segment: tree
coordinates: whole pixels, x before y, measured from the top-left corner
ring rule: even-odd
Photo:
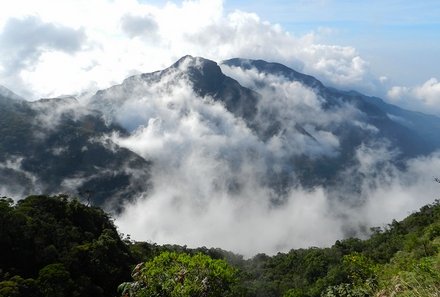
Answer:
[[[218,297],[227,295],[236,280],[236,270],[231,267],[223,260],[214,260],[208,256],[199,253],[192,256],[185,253],[164,252],[149,262],[138,264],[132,274],[134,282],[121,284],[119,290],[122,296],[139,297],[155,296],[168,297]]]

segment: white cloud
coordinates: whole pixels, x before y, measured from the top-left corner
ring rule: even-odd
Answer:
[[[239,67],[232,67],[221,65],[222,71],[227,75],[235,79],[242,85],[256,91],[263,96],[257,105],[259,112],[255,120],[260,128],[269,129],[275,123],[279,124],[278,130],[283,133],[276,133],[267,143],[283,150],[282,155],[300,154],[305,152],[309,155],[317,156],[322,155],[329,155],[334,156],[338,154],[339,140],[328,127],[340,124],[348,119],[355,120],[358,114],[352,106],[348,105],[332,110],[324,110],[321,104],[326,101],[317,95],[314,90],[307,87],[296,81],[290,81],[285,77],[262,73],[253,68],[246,70]],[[298,133],[302,127],[307,134]],[[284,140],[280,144],[280,138]]]
[[[350,88],[375,89],[377,82],[373,83],[367,64],[352,47],[318,44],[313,33],[298,37],[284,30],[281,26],[263,21],[255,14],[238,11],[223,13],[223,1],[200,0],[184,1],[178,4],[168,1],[163,7],[140,3],[134,0],[126,1],[108,1],[104,0],[82,1],[63,0],[55,2],[43,0],[33,1],[18,0],[8,4],[0,15],[0,26],[3,30],[2,34],[6,34],[9,22],[14,19],[38,19],[49,28],[67,28],[72,32],[78,32],[87,36],[87,40],[82,40],[80,51],[69,51],[70,55],[65,54],[66,49],[74,49],[66,46],[75,39],[63,42],[64,48],[56,47],[40,48],[38,55],[31,59],[12,75],[5,75],[5,70],[10,68],[4,59],[0,66],[3,70],[1,83],[21,94],[32,95],[31,97],[45,97],[80,92],[91,89],[103,88],[119,82],[130,74],[153,71],[164,67],[183,55],[189,54],[206,57],[218,61],[233,57],[258,58],[281,62],[312,75],[316,75],[327,83],[337,86]],[[29,41],[23,40],[19,46],[33,46]],[[23,35],[25,31],[18,28],[18,34]]]
[[[372,170],[365,172],[368,177],[363,184],[363,189],[362,193],[366,202],[359,213],[359,217],[363,217],[368,226],[389,223],[394,219],[399,220],[426,204],[431,203],[437,197],[439,190],[438,184],[433,181],[433,178],[439,175],[440,161],[440,153],[435,153],[430,155],[409,160],[406,164],[406,170],[402,171],[393,166],[385,162],[380,170]],[[385,161],[383,156],[391,156],[388,154],[381,154],[383,150],[378,152],[377,150],[366,152],[364,148],[364,157],[368,156],[366,162],[371,164],[372,161],[381,162]]]
[[[82,45],[85,41],[86,37],[82,29],[77,30],[67,27],[44,22],[38,18],[33,16],[29,16],[22,19],[11,18],[6,23],[0,36],[2,59],[2,64],[6,69],[7,72],[17,72],[28,66],[32,66],[39,57],[43,51],[53,49],[62,51],[68,53],[73,53],[80,50]]]
[[[157,38],[157,24],[153,17],[148,15],[142,16],[126,15],[121,18],[121,23],[123,31],[127,34],[132,38],[136,37],[140,37],[149,38],[153,40]]]
[[[440,156],[435,154],[429,157],[408,161],[406,171],[401,171],[392,164],[396,154],[383,144],[363,145],[356,152],[353,167],[341,176],[341,183],[334,186],[319,185],[310,189],[302,188],[296,179],[294,168],[289,168],[288,158],[303,153],[311,156],[330,155],[338,149],[339,143],[337,137],[323,128],[357,118],[350,106],[332,110],[322,111],[319,97],[311,90],[297,83],[290,83],[284,77],[266,76],[253,70],[243,71],[229,67],[228,73],[262,92],[255,121],[268,121],[265,115],[270,110],[280,121],[281,131],[263,142],[241,119],[236,118],[221,104],[208,97],[198,97],[193,91],[189,82],[172,72],[158,83],[138,81],[133,92],[128,88],[113,88],[109,97],[119,103],[110,114],[115,119],[134,132],[129,136],[112,135],[112,141],[135,152],[152,161],[151,189],[132,203],[127,203],[122,214],[115,219],[122,233],[130,234],[138,240],[149,240],[160,243],[175,243],[193,247],[202,246],[220,247],[250,256],[260,252],[272,254],[294,248],[329,245],[347,235],[365,235],[362,231],[367,227],[381,225],[403,217],[410,211],[432,201],[434,197],[436,184],[432,182],[432,176],[439,167]],[[274,188],[273,181],[289,170],[286,192],[281,193]],[[313,141],[294,128],[297,122],[319,141]],[[261,80],[268,84],[267,88],[256,87]],[[189,64],[181,63],[182,71]]]
[[[431,78],[421,85],[413,87],[395,86],[391,88],[388,92],[388,99],[393,103],[398,104],[407,108],[416,110],[432,114],[440,115],[440,82],[435,78]]]

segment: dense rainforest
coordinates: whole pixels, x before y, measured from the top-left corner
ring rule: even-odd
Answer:
[[[440,200],[423,207],[400,222],[394,221],[385,228],[371,228],[372,236],[366,240],[353,238],[337,241],[333,246],[326,248],[297,249],[271,256],[260,254],[248,259],[224,250],[203,248],[191,249],[184,246],[162,245],[145,242],[135,242],[119,234],[110,216],[98,208],[82,204],[76,199],[60,195],[56,196],[31,196],[14,203],[10,198],[0,198],[0,297],[33,296],[225,296],[267,297],[276,296],[294,297],[367,296],[387,297],[394,296],[440,296]]]

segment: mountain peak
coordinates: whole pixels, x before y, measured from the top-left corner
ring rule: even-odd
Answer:
[[[206,65],[213,64],[217,65],[217,63],[211,60],[206,59],[202,57],[194,57],[190,55],[185,55],[174,63],[171,67],[172,68],[184,68],[184,69],[189,67],[202,68],[206,66]]]
[[[188,75],[191,80],[197,80],[203,77],[212,77],[216,79],[222,80],[224,76],[220,68],[217,63],[211,60],[200,57],[195,57],[188,55],[186,55],[173,64],[169,69],[177,69]]]

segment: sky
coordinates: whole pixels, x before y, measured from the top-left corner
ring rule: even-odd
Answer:
[[[440,115],[440,22],[440,5],[438,1],[380,0],[363,1],[327,0],[264,1],[192,0],[183,1],[111,0],[61,0],[56,2],[48,0],[22,0],[12,1],[0,0],[0,83],[29,100],[62,95],[88,93],[119,83],[129,75],[161,69],[168,66],[183,55],[201,56],[218,61],[234,57],[262,59],[283,63],[298,71],[313,75],[328,85],[343,89],[354,89],[370,95],[379,96],[392,103],[410,109]]]
[[[226,10],[231,11],[238,9],[254,12],[272,23],[280,23],[287,31],[299,34],[306,34],[311,31],[320,31],[328,34],[322,34],[320,40],[327,43],[334,43],[342,45],[354,46],[370,63],[377,74],[388,76],[396,82],[411,85],[440,75],[440,61],[438,54],[440,47],[440,3],[434,0],[422,1],[396,0],[383,1],[379,0],[361,1],[331,0],[312,0],[272,1],[272,5],[267,5],[267,1],[253,1],[243,0],[225,2]]]

